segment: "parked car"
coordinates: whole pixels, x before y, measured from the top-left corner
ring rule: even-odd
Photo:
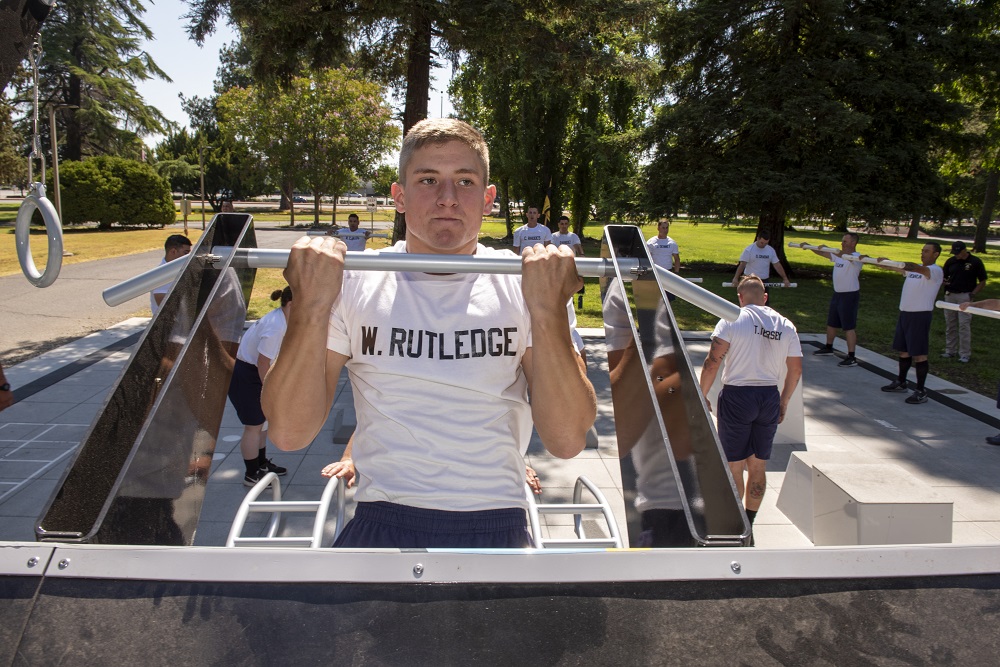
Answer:
[[[292,201],[296,203],[302,203],[306,202],[306,198],[299,196],[293,196]]]

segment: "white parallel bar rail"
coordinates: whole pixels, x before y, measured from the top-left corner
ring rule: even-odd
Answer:
[[[481,256],[364,252],[347,251],[345,255],[345,270],[441,273],[475,273],[520,275],[523,260],[516,256]],[[196,258],[186,256],[160,266],[104,290],[103,297],[108,306],[116,306],[175,280],[182,271],[186,262]],[[739,307],[714,293],[696,286],[687,280],[660,267],[654,266],[661,283],[673,294],[723,319],[735,321],[739,315]],[[239,268],[286,268],[290,253],[287,249],[246,248],[236,250],[232,266]],[[613,262],[609,259],[577,257],[575,261],[580,277],[611,277],[615,275]],[[639,272],[639,260],[630,258],[619,261],[619,265],[632,277]],[[210,255],[222,258],[228,256],[234,249],[229,246],[214,246]]]
[[[939,300],[935,302],[935,306],[942,309],[963,312],[967,314],[983,316],[996,319],[1000,319],[1000,311],[996,311],[992,310],[975,307],[969,307],[963,311],[957,304]]]
[[[770,288],[785,288],[784,283],[776,282],[763,282],[764,286]],[[731,282],[723,282],[722,285],[724,287],[732,287],[735,285]],[[791,288],[797,288],[797,283],[791,283],[786,287]]]
[[[905,262],[886,260],[881,261],[876,258],[868,256],[860,258],[857,258],[850,255],[839,255],[846,260],[855,262],[893,268],[905,268]],[[841,253],[839,249],[823,245],[817,246],[805,243],[788,242],[788,247],[800,248],[804,250],[816,250],[822,252],[828,252],[832,254],[836,254]]]

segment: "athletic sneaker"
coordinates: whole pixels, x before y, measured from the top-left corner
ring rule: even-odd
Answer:
[[[832,345],[825,345],[821,347],[813,352],[813,356],[826,355],[831,355],[835,352]]]
[[[971,357],[965,356],[958,358],[959,363],[969,363]]]
[[[899,393],[908,391],[908,386],[905,380],[901,381],[897,379],[895,379],[888,385],[881,387],[882,392],[895,392]]]
[[[996,446],[1000,446],[1000,433],[996,434],[998,435],[992,436],[988,436],[984,439],[988,444]]]
[[[850,367],[857,366],[858,362],[854,356],[848,356],[841,361],[837,366],[844,367]]]
[[[283,476],[287,474],[287,469],[283,467],[277,465],[273,463],[271,459],[266,459],[264,464],[261,466],[261,470],[265,473],[269,472],[273,472],[279,476]]]
[[[905,402],[909,404],[919,404],[927,402],[928,398],[928,394],[927,390],[918,390],[913,391],[913,394],[905,399]]]
[[[267,473],[268,471],[262,468],[258,468],[254,473],[246,473],[243,480],[244,486],[251,487],[255,486]]]
[[[952,358],[956,356],[955,354],[949,352],[945,352],[940,354],[940,357],[946,359]]]

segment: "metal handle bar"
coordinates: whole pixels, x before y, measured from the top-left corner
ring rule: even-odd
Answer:
[[[1000,319],[1000,311],[996,311],[992,310],[975,307],[969,307],[963,311],[959,308],[959,304],[952,303],[939,300],[935,302],[935,306],[942,309],[963,312],[972,315],[978,315],[998,319]]]
[[[347,251],[345,255],[345,268],[350,270],[440,273],[480,273],[517,275],[521,273],[522,259],[516,256],[480,257],[465,255],[450,255],[362,252]],[[176,279],[189,258],[183,257],[158,267],[104,290],[103,297],[108,306],[116,306]],[[721,318],[733,321],[739,316],[739,307],[720,297],[656,265],[657,274],[670,291],[679,297]],[[286,268],[290,252],[288,249],[236,249],[232,266],[239,268]],[[581,277],[610,277],[615,275],[612,260],[600,258],[576,258],[577,271]],[[621,259],[618,264],[632,276],[639,272],[639,259]],[[228,246],[214,246],[210,256],[226,257],[234,250]]]
[[[782,288],[786,287],[784,283],[772,282],[763,282],[764,286],[770,288]],[[734,283],[730,282],[723,282],[722,285],[724,287],[733,287]],[[798,283],[791,283],[787,286],[790,288],[796,288]]]
[[[857,258],[849,255],[840,255],[844,260],[893,268],[905,268],[905,263],[891,260],[883,260],[881,261],[876,258],[868,257]],[[817,246],[804,243],[799,243],[789,242],[787,246],[809,250],[827,251],[833,253],[839,252],[838,250],[824,245]]]
[[[336,236],[327,233],[326,231],[309,231],[305,233],[308,236],[327,236],[325,235]],[[385,233],[372,233],[365,238],[389,238],[389,234]]]

